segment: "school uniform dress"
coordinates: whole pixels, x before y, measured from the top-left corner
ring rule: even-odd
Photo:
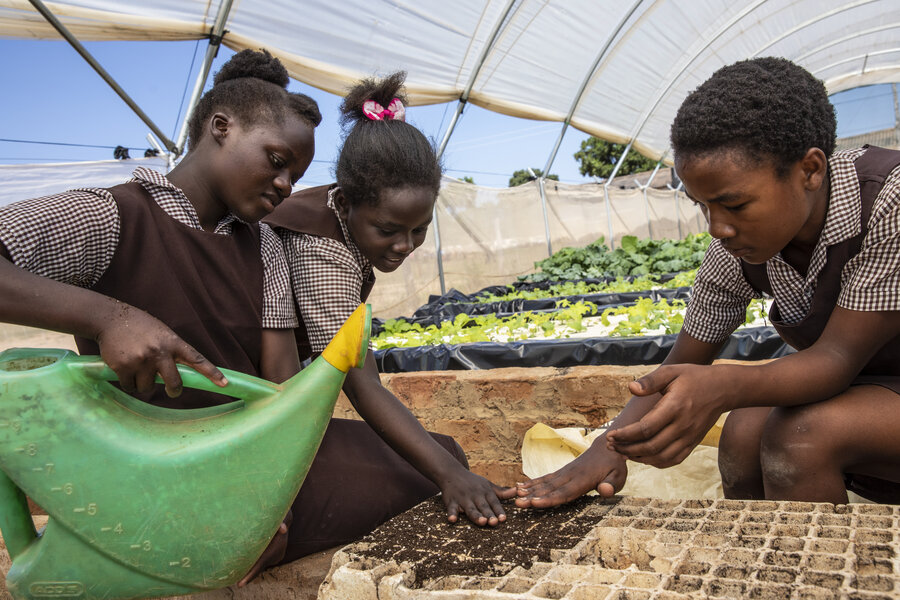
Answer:
[[[306,479],[292,508],[293,516],[285,562],[324,549],[348,543],[369,532],[383,522],[439,492],[439,488],[387,445],[367,423],[358,420],[332,419]],[[290,196],[264,221],[272,226],[282,239],[289,267],[299,325],[295,332],[301,361],[319,355],[350,314],[368,297],[375,280],[373,268],[353,241],[334,204],[336,184],[302,190]],[[451,437],[430,432],[432,437],[462,464],[468,466],[464,452]]]
[[[805,276],[795,270],[778,254],[763,265],[750,265],[727,253],[718,240],[713,240],[698,272],[682,330],[701,342],[722,343],[744,320],[746,307],[752,297],[761,297],[763,292],[775,298],[769,316],[774,327],[788,344],[799,350],[810,347],[820,336],[835,306],[857,311],[900,311],[900,152],[874,147],[866,147],[835,153],[829,161],[830,195],[825,222]],[[852,384],[878,384],[900,395],[900,339],[899,335],[879,349]],[[881,496],[877,490],[863,489],[848,479],[849,487],[869,498],[888,497],[897,500],[900,484],[888,484],[878,487],[893,489],[887,496]]]
[[[196,211],[184,194],[161,174],[145,168],[137,168],[130,182],[109,189],[87,188],[23,201],[0,208],[0,238],[16,267],[62,282],[90,289],[137,307],[158,318],[216,365],[259,376],[262,328],[294,328],[297,324],[281,242],[268,226],[243,223],[231,214],[224,216],[212,233],[201,229]],[[156,405],[174,408],[197,408],[232,401],[223,396],[186,388],[180,398],[169,398],[161,387],[142,399]],[[81,354],[100,354],[95,341],[75,337]]]

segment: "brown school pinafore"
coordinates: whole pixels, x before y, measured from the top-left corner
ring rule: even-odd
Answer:
[[[117,205],[121,223],[119,241],[109,267],[91,289],[145,311],[160,320],[217,366],[259,376],[262,329],[263,269],[260,251],[259,226],[234,222],[232,235],[215,234],[179,223],[163,211],[140,183],[134,182],[110,188]],[[169,398],[161,385],[150,394],[136,396],[156,406],[181,409],[205,407],[233,401],[231,397],[185,388],[179,398]],[[92,340],[75,337],[80,354],[99,354],[99,346]]]
[[[839,296],[842,269],[849,260],[857,254],[868,231],[868,223],[876,197],[883,186],[884,180],[900,162],[900,152],[869,146],[866,152],[854,162],[860,184],[861,230],[856,236],[827,248],[826,263],[818,277],[810,309],[805,318],[797,323],[789,324],[782,321],[776,302],[770,309],[769,318],[783,340],[796,349],[803,350],[814,344],[824,330]],[[900,335],[881,347],[851,385],[875,384],[900,394]],[[872,500],[895,503],[900,501],[900,484],[846,473],[847,489]],[[756,291],[773,295],[765,264],[752,265],[742,261],[741,265],[745,279]]]
[[[288,534],[288,546],[282,564],[324,549],[346,544],[370,532],[383,522],[441,491],[398,454],[364,421],[332,418],[309,472],[292,507],[293,521]],[[336,184],[308,188],[293,194],[263,221],[274,228],[332,239],[347,245],[339,221],[333,210],[327,206],[328,193]],[[430,432],[432,437],[464,466],[468,467],[465,454],[452,437]],[[313,357],[302,315],[297,306],[300,325],[295,331],[301,361]],[[360,302],[365,302],[376,280],[373,273],[363,284],[360,294]]]

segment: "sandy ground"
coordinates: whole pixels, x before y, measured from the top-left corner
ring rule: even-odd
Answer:
[[[16,325],[0,324],[0,351],[10,348],[58,348],[74,350],[76,349],[73,337],[71,335]]]

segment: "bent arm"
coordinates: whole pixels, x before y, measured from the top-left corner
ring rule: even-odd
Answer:
[[[276,383],[282,383],[300,371],[300,363],[293,329],[262,329],[262,338],[260,377]]]
[[[837,306],[834,310],[820,338],[810,348],[762,365],[745,366],[735,365],[717,365],[717,369],[727,370],[728,377],[734,379],[728,409],[757,406],[788,406],[812,403],[827,399],[845,390],[880,348],[900,334],[900,311],[871,312],[850,310]]]
[[[373,354],[368,352],[362,369],[353,369],[349,372],[343,388],[351,403],[359,414],[388,444],[421,473],[440,486],[455,472],[466,469],[434,440],[408,408],[392,393],[382,385]]]
[[[682,330],[678,335],[672,349],[662,363],[662,365],[690,364],[701,365],[710,365],[719,354],[725,342],[716,344],[704,342],[698,340]],[[640,420],[656,403],[662,395],[658,393],[646,396],[632,396],[625,407],[613,421],[607,432],[609,432]],[[605,434],[596,439],[593,445],[606,445]]]
[[[627,468],[624,456],[615,451],[606,436],[615,436],[615,431],[640,421],[648,413],[652,410],[660,398],[660,393],[646,396],[633,396],[604,433],[596,438],[588,449],[571,462],[556,471],[518,485],[516,504],[521,507],[547,508],[574,500],[594,489],[604,497],[610,497],[624,486],[627,476]],[[682,331],[678,336],[675,344],[663,364],[695,363],[709,365],[718,354],[724,342],[717,344],[701,342]]]
[[[142,392],[151,390],[157,372],[166,383],[166,391],[172,398],[181,394],[182,383],[174,362],[190,365],[218,385],[227,383],[221,372],[192,347],[182,340],[168,327],[147,313],[132,306],[96,292],[33,274],[12,264],[7,249],[0,243],[0,321],[72,334],[97,341],[103,359],[117,374],[124,390]]]
[[[471,472],[432,437],[407,407],[381,384],[373,354],[369,353],[362,369],[351,369],[344,386],[344,391],[359,414],[379,435],[386,443],[423,475],[439,487],[451,522],[457,521],[460,512],[465,513],[474,524],[494,526],[505,519],[505,513],[499,500],[514,497],[515,488],[502,488]]]
[[[128,306],[111,298],[84,288],[59,282],[33,274],[12,264],[9,253],[4,245],[0,243],[0,309],[0,321],[62,332],[96,340],[106,324],[118,317]]]

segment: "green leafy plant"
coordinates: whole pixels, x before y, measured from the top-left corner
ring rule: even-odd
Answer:
[[[555,253],[551,257],[534,263],[539,272],[520,277],[520,280],[536,282],[552,280],[573,280],[672,273],[698,268],[711,239],[707,232],[688,236],[681,241],[640,239],[635,236],[624,236],[616,249],[610,251],[602,237],[596,241],[582,248],[566,247]]]

